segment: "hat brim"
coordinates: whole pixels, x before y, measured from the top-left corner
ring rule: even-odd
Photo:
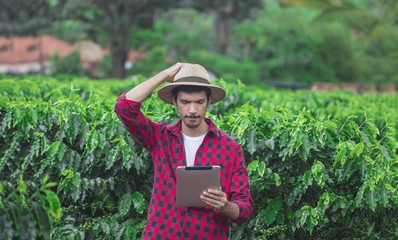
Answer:
[[[164,86],[158,90],[158,95],[160,99],[169,104],[174,105],[173,102],[173,97],[172,90],[177,87],[183,85],[195,86],[199,86],[208,87],[211,91],[211,99],[210,104],[213,104],[218,102],[225,98],[226,94],[226,91],[222,88],[218,86],[206,84],[204,83],[195,83],[179,82],[181,83],[175,82],[177,83],[171,83]]]

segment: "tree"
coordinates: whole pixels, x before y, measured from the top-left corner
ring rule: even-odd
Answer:
[[[353,0],[343,0],[339,1],[331,0],[320,1],[310,0],[282,0],[282,3],[290,5],[298,6],[316,9],[320,11],[319,15],[313,20],[318,21],[338,21],[345,24],[358,34],[363,34],[372,40],[383,37],[386,34],[394,34],[398,37],[398,32],[395,25],[397,20],[396,16],[398,12],[398,2],[391,0],[384,0],[372,1],[373,5],[368,1],[363,1],[358,4]],[[369,9],[362,7],[366,5]]]
[[[0,0],[0,21],[0,35],[4,35],[11,39],[9,46],[3,47],[6,49],[13,49],[13,43],[12,38],[15,36],[25,36],[30,35],[35,36],[39,36],[39,45],[37,46],[40,52],[39,62],[40,61],[42,72],[43,70],[43,58],[42,53],[40,31],[45,28],[51,26],[54,17],[52,16],[57,9],[51,9],[50,5],[48,0],[15,0],[11,1],[7,0]]]
[[[240,21],[244,19],[249,17],[253,9],[259,9],[263,7],[262,0],[203,0],[199,1],[189,0],[191,6],[196,9],[200,11],[214,11],[217,15],[216,26],[218,33],[219,44],[221,49],[221,52],[224,53],[228,52],[229,48],[229,35],[231,27],[231,21],[234,20]]]
[[[131,35],[131,30],[133,26],[144,27],[151,27],[153,22],[154,16],[158,11],[175,6],[181,0],[116,0],[112,1],[104,0],[89,0],[85,1],[75,0],[59,0],[57,5],[62,6],[64,10],[60,16],[64,19],[73,19],[94,25],[104,32],[107,37],[107,43],[110,50],[111,56],[113,63],[113,70],[110,75],[113,77],[125,78],[125,70],[124,65],[130,49]]]
[[[318,1],[312,0],[282,0],[282,3],[316,9],[320,11],[318,15],[314,19],[314,23],[337,22],[342,23],[350,29],[352,34],[359,40],[355,45],[361,47],[359,52],[361,61],[358,62],[359,74],[361,81],[365,79],[370,79],[370,82],[376,83],[378,87],[382,84],[398,83],[398,75],[396,70],[398,66],[398,62],[396,55],[398,48],[396,44],[396,39],[398,39],[398,2],[394,0],[341,0],[337,1],[333,0]]]
[[[0,9],[0,35],[4,35],[10,37],[17,36],[32,35],[36,35],[42,29],[48,27],[52,24],[52,19],[50,6],[47,0],[16,0],[12,1],[6,0],[0,0],[0,5],[2,6]]]

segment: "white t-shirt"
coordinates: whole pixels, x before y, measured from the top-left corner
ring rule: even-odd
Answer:
[[[184,134],[183,133],[184,143],[184,147],[186,155],[187,166],[194,166],[195,161],[196,153],[200,145],[201,145],[206,134],[206,133],[201,136],[197,137],[190,137]]]

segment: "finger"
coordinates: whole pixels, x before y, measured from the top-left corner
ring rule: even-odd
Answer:
[[[226,203],[218,202],[203,200],[202,200],[205,204],[211,207],[214,207],[215,210],[219,212],[221,212],[225,209],[226,205]]]
[[[173,82],[174,78],[175,74],[176,75],[183,65],[184,64],[179,62],[175,64],[166,70],[168,77],[167,81],[172,82]]]
[[[215,194],[210,192],[204,192],[202,195],[205,197],[210,200],[221,201],[222,201],[222,197],[223,199],[222,195]]]
[[[177,63],[175,64],[169,68],[170,73],[172,74],[176,74],[182,66],[182,65],[181,63]]]
[[[204,192],[201,196],[201,198],[207,202],[209,204],[217,208],[223,208],[227,202],[226,194],[222,192],[221,193],[220,195],[215,195],[211,193],[207,192]]]
[[[208,198],[203,196],[202,195],[201,200],[204,202],[208,205],[213,207],[217,209],[223,208],[222,207],[224,204],[221,202],[214,199]]]
[[[202,197],[208,201],[211,202],[215,203],[220,202],[222,202],[222,198],[223,200],[222,196],[216,195],[213,194],[208,192],[204,192],[201,196]]]
[[[207,192],[207,194],[210,194],[208,195],[214,198],[220,199],[224,199],[227,200],[227,196],[223,191],[219,190],[209,189]]]

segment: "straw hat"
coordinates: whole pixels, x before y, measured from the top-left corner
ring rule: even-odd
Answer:
[[[173,83],[168,84],[159,89],[158,94],[159,98],[165,102],[173,105],[173,99],[172,90],[177,87],[182,85],[201,86],[208,87],[211,91],[211,100],[210,104],[213,104],[222,100],[226,95],[225,90],[219,86],[211,85],[209,76],[207,70],[202,66],[198,64],[184,64],[177,73],[174,77]]]

